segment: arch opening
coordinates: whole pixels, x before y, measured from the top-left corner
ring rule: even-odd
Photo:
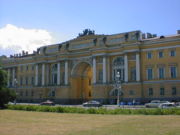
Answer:
[[[73,70],[72,68],[71,77],[72,94],[72,98],[73,98],[81,102],[84,102],[90,100],[92,97],[92,88],[91,84],[92,80],[92,68],[90,64],[86,62],[81,62],[74,66]]]

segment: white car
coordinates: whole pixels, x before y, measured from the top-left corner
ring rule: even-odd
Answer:
[[[171,103],[168,101],[163,101],[157,100],[153,100],[149,103],[147,103],[146,102],[145,107],[150,108],[158,108],[160,104],[165,103]]]
[[[158,107],[163,109],[166,108],[172,108],[176,107],[174,103],[161,103]]]
[[[83,106],[86,107],[101,107],[103,105],[101,103],[97,101],[92,100],[84,103],[83,102]]]

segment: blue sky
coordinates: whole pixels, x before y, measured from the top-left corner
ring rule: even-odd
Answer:
[[[176,30],[180,29],[180,0],[0,0],[0,30],[3,29],[2,33],[5,33],[6,28],[7,24],[11,24],[15,28],[19,28],[15,31],[17,31],[23,28],[25,30],[42,30],[41,32],[44,30],[49,33],[52,38],[52,40],[46,35],[46,40],[51,40],[47,42],[42,42],[42,46],[47,43],[53,43],[62,42],[71,39],[75,37],[86,28],[94,29],[97,34],[112,34],[125,32],[137,30],[141,30],[143,32],[148,32],[159,35],[168,35],[175,34]],[[22,48],[18,41],[15,48],[20,48],[15,50],[8,43],[9,47],[5,47],[6,43],[2,45],[5,40],[1,43],[0,41],[0,55],[4,54],[7,55],[14,52],[18,52],[22,49],[28,49],[26,48]],[[33,47],[39,47],[41,43],[39,40],[38,45]],[[2,38],[6,38],[1,34]],[[39,39],[44,40],[43,37]]]

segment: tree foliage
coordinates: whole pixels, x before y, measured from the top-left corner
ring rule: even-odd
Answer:
[[[4,108],[6,106],[3,106],[9,102],[9,101],[13,101],[16,97],[16,96],[15,92],[11,90],[6,87],[7,83],[7,74],[0,66],[0,108]]]
[[[82,37],[88,35],[95,35],[95,31],[94,30],[86,29],[82,31],[84,32],[83,33],[79,33],[79,37]]]

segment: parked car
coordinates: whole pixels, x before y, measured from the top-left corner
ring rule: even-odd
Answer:
[[[176,102],[178,103],[175,103],[175,106],[178,108],[180,108],[180,102]]]
[[[158,107],[163,109],[164,108],[172,108],[176,107],[174,103],[161,103]]]
[[[50,105],[51,106],[56,104],[52,101],[48,100],[47,101],[41,102],[40,105]]]
[[[146,102],[145,107],[150,108],[158,108],[160,104],[165,103],[171,103],[168,101],[163,101],[157,100],[153,100],[149,103],[147,103]]]
[[[101,107],[103,105],[101,103],[97,101],[92,100],[84,103],[83,102],[83,106],[86,107]]]

